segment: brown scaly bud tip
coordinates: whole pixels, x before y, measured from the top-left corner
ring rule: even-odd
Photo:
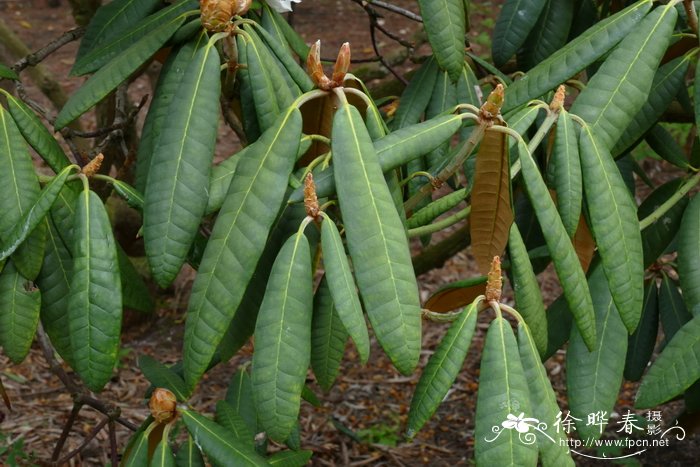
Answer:
[[[104,159],[103,153],[100,153],[82,168],[82,173],[88,177],[88,178],[94,176],[99,170]]]
[[[238,4],[245,2],[237,0],[200,0],[201,22],[205,29],[211,32],[221,32],[227,30],[233,17],[237,12]]]
[[[502,287],[501,266],[500,259],[498,256],[494,256],[490,271],[489,270],[485,294],[487,302],[494,301],[499,302],[500,300]]]
[[[319,89],[327,90],[331,88],[330,84],[330,80],[324,73],[320,57],[320,40],[318,40],[310,47],[307,59],[307,71],[313,82]]]
[[[312,173],[308,173],[304,181],[304,204],[307,215],[312,218],[316,220],[319,216],[320,210],[317,197],[315,185]]]
[[[493,91],[489,95],[486,102],[482,105],[481,109],[481,114],[482,118],[491,119],[496,118],[500,114],[500,110],[503,104],[504,100],[504,89],[503,85],[499,83]]]
[[[160,423],[167,423],[173,420],[177,414],[176,409],[177,401],[175,395],[169,390],[162,388],[156,388],[153,392],[149,401],[149,408],[155,420]]]
[[[351,54],[349,42],[345,42],[340,49],[335,63],[331,80],[336,87],[342,86],[345,76],[348,72],[351,60]]]
[[[557,89],[553,98],[550,104],[550,110],[554,112],[559,112],[563,107],[566,95],[566,89],[564,85],[560,85]]]

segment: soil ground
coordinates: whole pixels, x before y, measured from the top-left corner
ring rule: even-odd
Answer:
[[[302,448],[314,450],[313,465],[471,465],[474,445],[474,417],[481,351],[487,322],[482,319],[459,377],[437,413],[411,444],[403,441],[403,433],[411,396],[420,372],[408,377],[398,375],[373,339],[371,360],[365,367],[360,365],[354,348],[348,346],[338,382],[328,394],[323,394],[310,377],[309,381],[322,400],[320,409],[303,403],[301,432]],[[57,378],[51,374],[38,348],[33,348],[27,360],[20,365],[13,365],[0,354],[0,375],[13,403],[13,412],[0,412],[0,447],[22,443],[22,451],[31,454],[35,462],[48,459],[72,406],[72,401]],[[152,317],[132,319],[124,331],[119,371],[100,397],[118,405],[124,417],[135,423],[143,421],[149,413],[143,396],[149,385],[135,364],[139,355],[150,355],[164,363],[172,363],[180,359],[184,316],[193,271],[183,271],[175,285],[160,295],[157,312]],[[368,36],[367,17],[358,5],[348,0],[308,0],[295,7],[294,24],[308,42],[321,38],[323,56],[333,56],[342,42],[350,40],[355,58],[370,57],[374,54]],[[74,25],[66,0],[57,8],[49,8],[46,0],[0,1],[0,16],[26,43],[34,51]],[[228,380],[236,369],[250,362],[252,348],[249,344],[230,361],[207,374],[192,402],[197,409],[211,413],[215,402],[224,396]],[[636,459],[643,465],[694,466],[700,453],[697,435],[690,432],[688,438],[667,448],[649,451]],[[441,267],[420,277],[423,300],[441,284],[475,275],[474,261],[465,249]],[[488,50],[489,35],[501,1],[475,1],[471,17],[473,46],[478,54]],[[69,94],[81,84],[82,78],[67,78],[78,45],[69,43],[43,63]],[[103,430],[70,465],[101,466],[108,464],[108,435]],[[84,408],[64,448],[64,453],[76,448],[100,419],[100,414]],[[565,397],[564,352],[560,351],[546,363],[562,408],[566,408]],[[444,324],[425,322],[421,368],[425,363],[447,328]],[[417,26],[407,19],[386,13],[383,25],[406,40],[410,40]],[[239,146],[235,136],[222,125],[216,154],[221,158],[230,154]],[[618,416],[632,408],[635,384],[624,383],[615,411]],[[551,272],[540,277],[545,300],[549,303],[559,294],[558,283]],[[130,94],[136,102],[151,91],[148,79],[139,79],[131,85]],[[682,408],[679,402],[662,407],[664,421],[669,425]],[[577,456],[578,465],[610,465],[612,461],[593,461]],[[379,48],[391,50],[397,47],[390,39],[380,36]],[[392,0],[394,4],[417,11],[414,0]],[[49,109],[51,105],[30,85],[29,94]],[[129,431],[119,426],[117,433],[120,446],[125,445]],[[410,72],[411,64],[400,67],[401,72]],[[85,125],[89,130],[95,123],[85,119]],[[612,427],[608,438],[616,436]]]

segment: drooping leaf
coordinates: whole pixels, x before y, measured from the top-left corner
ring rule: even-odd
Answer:
[[[192,435],[189,435],[186,442],[181,445],[180,446],[176,454],[176,463],[177,467],[204,467],[205,465],[199,446],[194,441]]]
[[[601,66],[575,101],[570,111],[586,121],[602,147],[606,150],[612,149],[630,123],[647,101],[657,67],[668,46],[677,16],[677,11],[671,4],[654,10],[635,27],[612,52]]]
[[[663,159],[676,166],[684,169],[688,167],[689,163],[684,151],[679,145],[675,138],[660,124],[656,124],[649,131],[646,136],[645,140],[654,151],[658,155]]]
[[[445,397],[461,369],[472,339],[476,324],[478,308],[483,300],[478,298],[467,308],[462,311],[457,319],[453,322],[429,360],[415,389],[410,408],[406,435],[410,440],[432,416]]]
[[[568,340],[571,334],[571,330],[573,322],[573,315],[569,310],[565,297],[561,295],[548,307],[547,312],[548,336],[548,343],[547,350],[542,357],[543,361],[549,358],[557,352]]]
[[[463,188],[446,195],[432,202],[414,213],[407,221],[407,226],[409,229],[419,227],[428,224],[441,215],[455,207],[464,200],[468,196],[469,192],[466,188]]]
[[[28,353],[38,326],[41,301],[41,294],[34,284],[20,273],[14,266],[13,261],[9,261],[0,273],[0,344],[3,348],[4,353],[15,363],[21,363]]]
[[[643,258],[641,236],[636,213],[636,204],[630,195],[609,151],[604,148],[596,138],[591,127],[587,127],[582,130],[580,142],[580,151],[584,188],[592,230],[616,306],[629,332],[633,332],[637,325],[641,312],[643,297],[643,281],[644,269],[642,263]]]
[[[694,309],[700,302],[700,197],[696,194],[686,209],[682,219],[679,231],[678,244],[678,273],[683,292],[683,297],[689,309]]]
[[[150,462],[150,467],[175,467],[175,458],[170,447],[169,443],[167,438],[163,438],[157,445],[154,452]]]
[[[480,144],[476,159],[476,165],[473,188],[471,194],[470,232],[472,243],[472,252],[482,274],[488,273],[493,257],[502,255],[508,240],[509,231],[514,218],[511,202],[510,183],[510,166],[508,154],[507,136],[503,133],[487,129]]]
[[[362,309],[350,267],[340,235],[333,221],[327,218],[321,224],[321,237],[325,270],[327,283],[337,315],[341,322],[343,328],[352,339],[356,346],[362,362],[366,363],[368,359],[370,346],[368,333]]]
[[[99,391],[111,378],[113,369],[117,361],[121,327],[122,311],[121,285],[115,244],[110,223],[103,204],[98,195],[86,188],[80,195],[77,202],[72,253],[73,257],[70,282],[70,294],[68,298],[68,322],[74,368],[89,388],[94,391]]]
[[[437,290],[424,304],[424,308],[434,312],[446,312],[466,306],[473,302],[479,295],[483,295],[485,291],[487,276],[477,276],[477,277],[455,282],[444,286]]]
[[[155,304],[149,290],[144,281],[144,277],[138,272],[129,257],[120,245],[117,243],[117,254],[122,287],[122,301],[125,308],[145,313],[150,313],[154,311]]]
[[[516,224],[510,226],[510,233],[508,242],[509,256],[511,263],[511,271],[516,304],[516,308],[523,318],[529,329],[540,354],[546,353],[548,339],[547,334],[547,319],[539,284],[529,259],[527,249]]]
[[[229,384],[225,399],[234,411],[241,416],[251,431],[257,434],[258,430],[257,413],[256,413],[253,401],[252,383],[246,370],[239,369],[232,377]]]
[[[652,0],[643,0],[635,3],[614,15],[599,22],[530,70],[524,77],[516,81],[507,88],[505,100],[502,112],[504,114],[544,94],[578,73],[605,54],[632,31],[652,7]]]
[[[666,342],[668,342],[676,333],[681,328],[689,321],[691,320],[693,316],[686,307],[683,298],[679,292],[677,283],[667,275],[663,273],[659,291],[659,314]]]
[[[452,81],[456,82],[462,69],[464,61],[464,38],[466,25],[464,4],[462,0],[417,0],[423,20],[423,23],[436,60],[440,67],[448,72]]]
[[[153,386],[167,389],[174,393],[178,400],[183,402],[187,401],[189,394],[182,378],[170,368],[164,365],[149,355],[140,355],[138,361],[138,366],[146,378]]]
[[[148,465],[149,457],[149,436],[157,424],[152,422],[147,428],[138,430],[131,438],[127,446],[122,463],[123,467],[142,467]]]
[[[435,58],[431,56],[419,69],[413,77],[401,96],[398,108],[390,125],[393,131],[419,122],[429,102],[439,71]]]
[[[573,238],[579,224],[583,195],[583,190],[581,170],[581,163],[579,157],[578,140],[574,123],[568,112],[562,108],[557,121],[555,139],[547,174],[551,174],[550,180],[552,180],[557,199],[557,208],[568,235]]]
[[[497,67],[503,66],[518,50],[525,42],[538,20],[547,0],[506,0],[504,3],[494,29],[493,40],[492,54],[494,62]]]
[[[261,428],[274,440],[283,441],[289,436],[297,421],[301,400],[301,394],[310,360],[312,305],[313,296],[312,285],[311,258],[308,240],[302,233],[297,233],[286,241],[275,260],[260,309],[255,329],[256,345],[253,356],[252,379],[254,400]]]
[[[535,25],[532,29],[523,45],[523,52],[518,54],[518,63],[523,63],[527,68],[531,68],[549,57],[560,49],[566,44],[574,15],[575,2],[567,1],[547,0]]]
[[[498,317],[491,322],[486,336],[480,370],[480,379],[477,400],[475,438],[475,457],[478,465],[534,465],[537,460],[537,446],[523,443],[519,440],[519,432],[513,428],[507,428],[502,424],[511,418],[523,414],[528,418],[536,416],[531,410],[529,389],[518,353],[518,346],[510,325],[505,319]]]
[[[291,108],[260,139],[261,145],[240,160],[226,199],[215,224],[194,283],[188,309],[188,318],[185,331],[184,358],[185,380],[189,387],[193,387],[203,374],[241,301],[256,265],[264,249],[268,233],[277,215],[277,206],[281,205],[297,151],[301,132],[301,117],[297,108]]]
[[[632,381],[638,381],[641,377],[652,355],[657,339],[659,317],[658,288],[655,281],[653,280],[645,283],[644,298],[644,304],[640,321],[638,326],[634,333],[629,336],[627,352],[624,373],[625,379]]]
[[[311,339],[312,350],[311,355],[311,366],[319,386],[326,392],[332,387],[338,375],[346,344],[348,335],[335,307],[333,301],[326,278],[324,277],[316,291],[314,298],[314,309],[312,322]]]
[[[576,421],[576,427],[582,439],[598,439],[604,427],[588,423],[587,416],[599,412],[611,413],[615,405],[622,380],[627,346],[627,332],[615,305],[602,267],[598,266],[590,273],[589,284],[596,312],[597,340],[595,348],[590,352],[584,343],[577,328],[573,328],[567,352],[567,381],[569,405],[572,416],[582,419],[582,421]]]
[[[425,111],[425,116],[426,120],[433,119],[454,108],[458,104],[457,91],[457,85],[451,79],[448,73],[444,71],[438,74],[432,94],[431,98]],[[426,155],[426,159],[427,167],[432,168],[440,165],[449,154],[450,146],[449,141],[446,141],[437,148]]]
[[[354,265],[357,283],[370,321],[380,343],[398,370],[405,374],[412,372],[417,363],[420,350],[420,310],[418,292],[405,233],[379,165],[369,136],[358,110],[346,104],[338,109],[333,122],[333,138],[332,142],[334,174],[340,207],[342,212],[350,254]]]
[[[152,158],[149,170],[159,175],[147,180],[144,196],[144,224],[143,229],[146,252],[155,281],[162,287],[169,285],[179,272],[196,235],[207,203],[207,189],[216,140],[219,114],[219,98],[221,82],[219,72],[220,59],[213,42],[197,50],[168,108],[168,121],[164,122]]]
[[[276,467],[301,467],[307,465],[313,454],[313,451],[307,450],[303,450],[299,451],[284,451],[278,452],[269,457],[267,460],[269,465]]]
[[[684,196],[660,218],[645,228],[642,232],[642,241],[644,264],[645,268],[653,264],[666,249],[680,230],[681,221],[689,201],[688,197]],[[668,182],[655,189],[641,204],[638,209],[638,217],[640,221],[653,213],[656,209],[676,192],[681,184],[681,180],[677,179]],[[686,257],[692,260],[693,249],[678,257],[678,262],[684,266]]]
[[[123,51],[112,60],[101,68],[70,97],[57,116],[54,124],[55,130],[60,130],[84,113],[100,101],[123,82],[160,48],[184,22],[184,17],[178,17],[141,36],[138,41]]]
[[[572,239],[572,242],[582,268],[584,272],[587,272],[592,261],[595,252],[596,246],[585,217],[582,213],[579,222],[578,227]]]
[[[244,420],[231,404],[226,401],[218,401],[216,405],[216,419],[217,423],[225,428],[235,436],[239,440],[247,443],[252,446],[254,443],[254,435]]]
[[[307,92],[314,88],[313,83],[304,69],[294,60],[293,56],[289,54],[286,46],[287,41],[284,37],[281,24],[275,19],[280,18],[268,13],[270,8],[264,7],[262,17],[262,28],[258,28],[258,32],[268,47],[302,92]],[[274,27],[274,33],[268,31]],[[282,20],[286,25],[286,21]]]

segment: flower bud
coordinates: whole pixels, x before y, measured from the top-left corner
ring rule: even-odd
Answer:
[[[564,85],[560,85],[557,90],[550,104],[550,109],[554,112],[559,112],[563,107],[566,95],[566,89]]]
[[[94,176],[95,174],[99,172],[102,163],[104,159],[103,153],[100,153],[96,156],[88,163],[82,168],[82,172],[85,176],[90,177]]]
[[[498,256],[494,256],[490,271],[489,270],[485,294],[486,300],[499,302],[501,297],[502,283],[501,268],[500,259]]]
[[[331,80],[337,86],[342,86],[345,76],[349,68],[351,60],[350,46],[348,42],[345,42],[340,49],[335,63]]]
[[[318,218],[320,210],[316,192],[315,184],[313,178],[312,172],[309,172],[306,177],[304,181],[304,203],[306,212],[308,216],[314,219]]]
[[[489,95],[486,102],[482,105],[481,110],[481,114],[482,118],[491,119],[496,118],[499,114],[504,101],[504,89],[503,85],[499,83],[493,91]]]
[[[324,90],[328,90],[332,87],[330,81],[323,71],[320,56],[320,40],[317,40],[310,48],[307,58],[307,71],[313,82],[317,87]]]
[[[226,30],[229,26],[231,20],[236,13],[238,6],[239,0],[200,0],[201,21],[204,28],[211,32],[221,32]]]
[[[175,395],[169,390],[162,388],[156,388],[153,392],[149,401],[149,408],[155,420],[160,423],[165,423],[169,422],[175,418],[177,414],[176,409],[176,405],[177,403]]]

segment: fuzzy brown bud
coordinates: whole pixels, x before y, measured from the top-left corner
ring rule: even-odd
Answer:
[[[104,159],[103,153],[100,153],[82,168],[82,173],[88,177],[94,176],[99,170]]]
[[[482,118],[490,119],[494,119],[500,114],[500,110],[503,104],[504,100],[504,89],[503,85],[499,83],[493,91],[489,95],[486,102],[482,105],[481,109],[481,114]]]
[[[559,112],[563,107],[566,95],[566,89],[564,85],[560,85],[557,89],[553,98],[550,104],[550,110],[554,112]]]
[[[310,48],[307,57],[307,71],[313,82],[318,88],[325,90],[331,89],[331,82],[324,72],[320,57],[320,40],[317,40]]]
[[[319,205],[316,193],[315,185],[312,173],[309,172],[305,178],[304,183],[304,204],[307,215],[313,219],[317,219],[319,215],[320,211]]]
[[[238,6],[239,1],[235,0],[200,0],[201,21],[204,28],[211,32],[222,32],[229,28],[231,20],[237,13]]]
[[[500,259],[498,256],[494,256],[490,271],[489,270],[485,294],[486,300],[489,302],[494,301],[499,302],[501,297],[502,283],[501,268]]]
[[[155,420],[160,423],[167,423],[173,420],[177,416],[176,407],[177,403],[175,395],[169,390],[162,388],[156,388],[153,392],[149,401],[149,408]]]
[[[335,63],[331,80],[337,87],[343,85],[344,78],[348,71],[350,66],[351,58],[350,46],[348,42],[345,42],[340,49]]]

